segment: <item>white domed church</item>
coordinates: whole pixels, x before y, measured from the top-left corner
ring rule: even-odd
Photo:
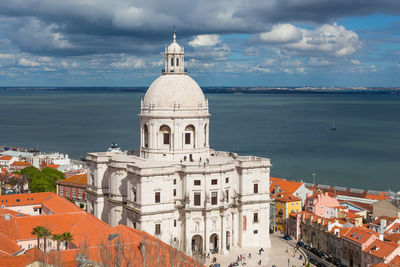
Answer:
[[[215,151],[209,147],[209,117],[208,102],[199,86],[186,72],[184,65],[184,49],[178,44],[174,32],[173,41],[166,49],[165,54],[166,63],[161,76],[152,83],[141,102],[140,125],[140,150],[122,151],[117,149],[87,154],[88,173],[87,206],[89,212],[112,226],[123,224],[145,231],[160,238],[164,242],[176,245],[189,254],[215,252],[226,252],[232,247],[269,247],[269,183],[270,159],[251,156],[241,156],[231,152]]]

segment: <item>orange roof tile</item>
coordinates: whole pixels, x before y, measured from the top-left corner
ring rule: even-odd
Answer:
[[[384,237],[385,242],[386,241],[397,243],[400,242],[400,233],[396,233],[392,234],[386,235]]]
[[[285,193],[280,193],[276,194],[273,196],[271,197],[275,199],[275,201],[284,202],[292,202],[301,201],[300,198],[297,197],[289,193],[283,192]]]
[[[400,256],[399,255],[395,256],[392,260],[391,262],[390,260],[390,264],[394,266],[400,266]]]
[[[344,238],[346,238],[360,244],[362,244],[368,240],[373,236],[377,237],[378,235],[377,233],[369,229],[362,227],[352,227],[344,236]]]
[[[12,159],[12,157],[8,155],[2,155],[4,156],[0,156],[0,160],[3,160],[8,161]]]
[[[385,192],[381,192],[379,195],[371,194],[367,194],[366,193],[365,198],[369,199],[378,200],[389,199],[389,197],[387,196]]]
[[[290,181],[281,178],[277,178],[271,177],[269,181],[273,183],[270,186],[270,192],[272,193],[275,188],[277,185],[279,186],[281,191],[291,193],[289,194],[294,194],[299,187],[303,184],[302,182]]]
[[[0,205],[5,205],[6,207],[11,206],[15,206],[34,205],[43,203],[45,199],[49,197],[52,193],[50,192],[43,192],[41,193],[30,193],[20,194],[4,195],[0,195]]]
[[[376,240],[375,240],[365,249],[364,250],[365,253],[368,253],[374,256],[379,258],[383,258],[388,256],[395,251],[398,247],[399,246],[386,242],[382,241],[378,239]]]
[[[387,226],[393,223],[397,218],[398,217],[392,217],[381,215],[383,216],[380,216],[372,222],[372,224],[379,225],[381,224],[381,220],[383,219],[386,220],[386,224]]]
[[[31,166],[31,163],[23,161],[16,161],[11,164],[13,166]]]
[[[67,183],[72,184],[87,185],[87,174],[80,174],[78,175],[72,176],[63,180],[60,180],[56,183],[61,184],[65,184]]]

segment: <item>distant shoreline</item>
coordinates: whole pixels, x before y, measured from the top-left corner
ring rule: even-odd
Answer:
[[[203,87],[202,90],[206,93],[215,93],[238,94],[400,94],[400,88],[397,87],[393,88],[361,87],[288,87]],[[145,92],[148,87],[0,87],[0,91],[27,91],[25,90],[34,91],[70,91],[93,92]]]

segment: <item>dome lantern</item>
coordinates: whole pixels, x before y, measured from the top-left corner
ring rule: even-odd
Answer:
[[[163,69],[163,73],[164,75],[169,74],[186,74],[184,67],[184,50],[176,41],[176,34],[174,29],[173,38],[173,42],[166,48],[165,55],[166,62],[165,63],[165,69]]]

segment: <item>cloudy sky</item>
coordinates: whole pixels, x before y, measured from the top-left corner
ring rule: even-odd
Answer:
[[[185,62],[190,75],[202,86],[400,86],[400,1],[396,0],[167,0],[13,0],[0,2],[0,86],[147,86],[162,72],[164,47],[172,40],[173,25],[177,24],[177,41],[185,47]]]

